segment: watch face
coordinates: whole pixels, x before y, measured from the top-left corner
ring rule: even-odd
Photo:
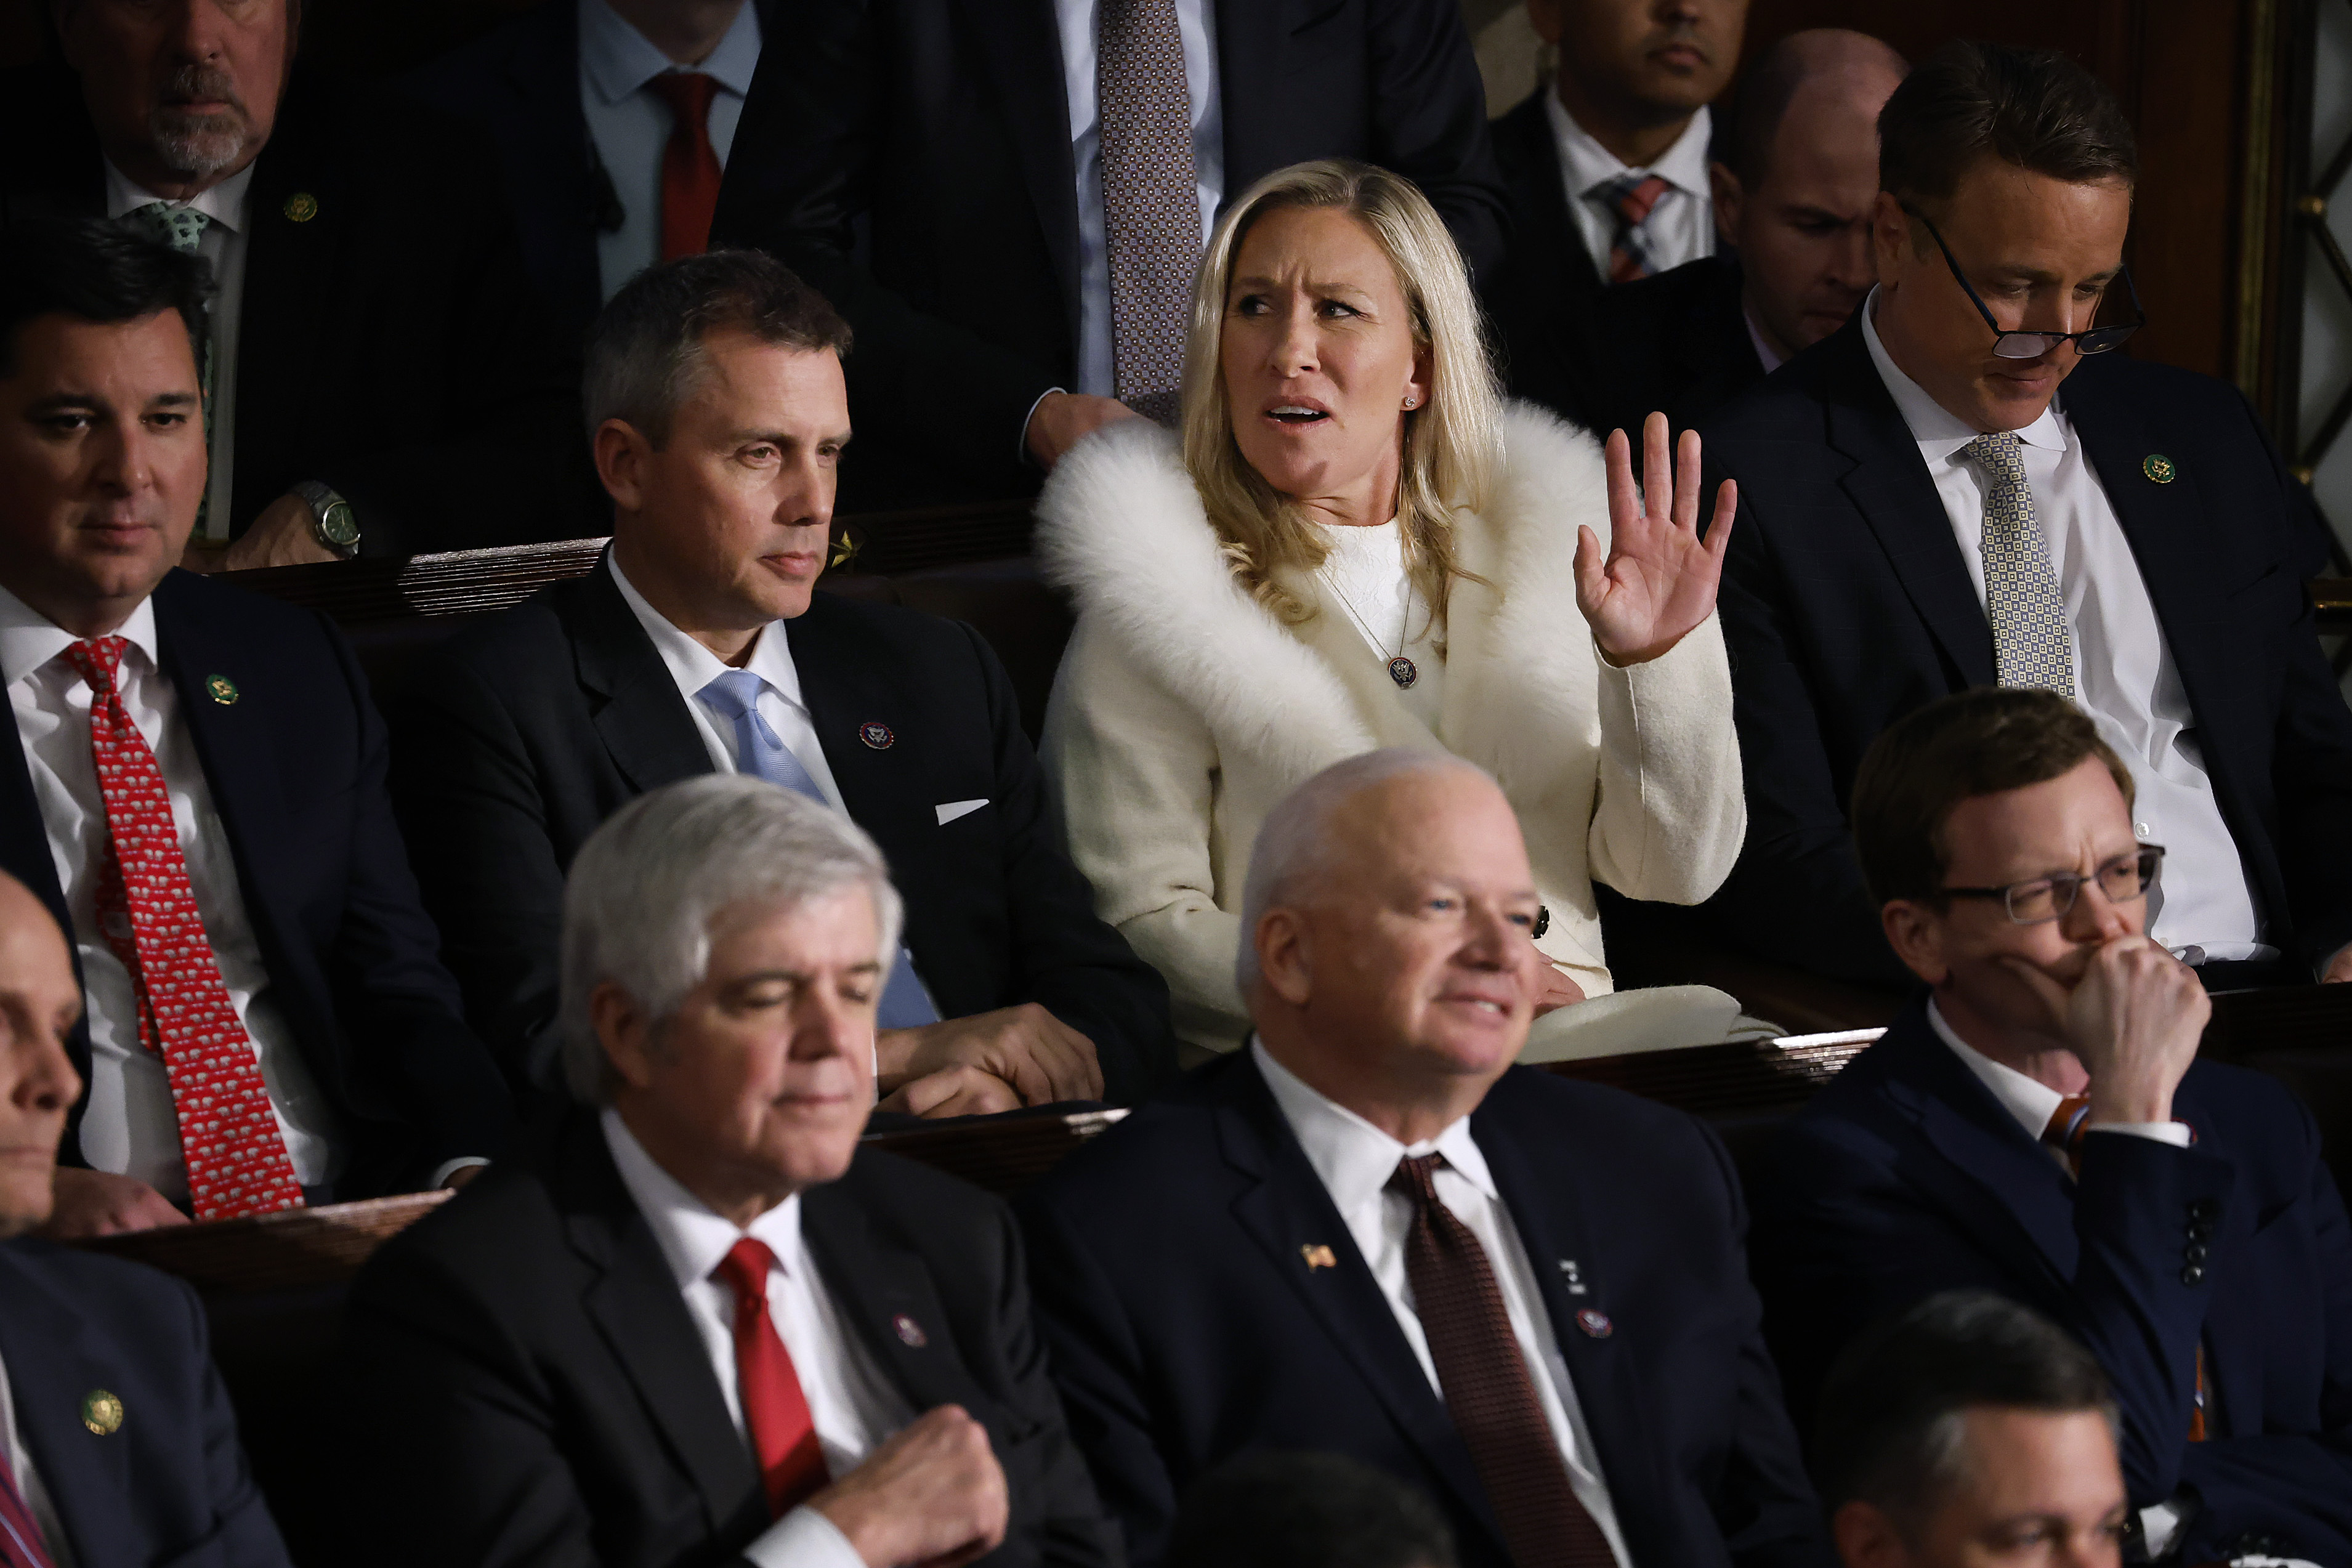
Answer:
[[[360,531],[355,516],[348,503],[339,500],[328,506],[320,521],[320,530],[329,542],[339,547],[351,548],[359,541]]]

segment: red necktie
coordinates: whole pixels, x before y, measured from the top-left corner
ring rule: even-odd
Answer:
[[[5,1457],[0,1457],[0,1564],[7,1568],[53,1568],[53,1563],[43,1536],[18,1490]]]
[[[1671,186],[1664,178],[1654,174],[1637,180],[1626,175],[1609,189],[1610,205],[1618,223],[1611,249],[1611,282],[1628,282],[1652,275],[1656,267],[1646,247],[1643,226],[1654,207]]]
[[[708,120],[717,86],[716,79],[705,73],[673,71],[653,77],[646,85],[669,105],[674,123],[664,152],[661,182],[662,241],[661,259],[667,261],[704,252],[721,181],[722,169],[709,134]]]
[[[769,1247],[747,1236],[737,1242],[713,1273],[731,1289],[735,1299],[733,1327],[739,1392],[772,1519],[780,1517],[829,1483],[830,1478],[807,1403],[790,1355],[769,1314],[766,1283],[776,1260]]]
[[[108,821],[109,839],[101,853],[97,901],[100,926],[133,981],[140,1043],[165,1063],[173,1092],[194,1214],[198,1220],[220,1219],[302,1206],[299,1185],[269,1102],[252,1043],[236,1013],[202,923],[180,847],[167,792],[154,755],[124,708],[116,679],[128,640],[119,636],[74,643],[66,654],[92,689],[92,752]]]

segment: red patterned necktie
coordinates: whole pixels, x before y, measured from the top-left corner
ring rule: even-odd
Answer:
[[[722,176],[721,165],[709,134],[708,119],[718,84],[715,78],[702,72],[670,71],[651,78],[646,86],[668,105],[674,120],[661,165],[662,261],[699,254],[705,251]]]
[[[1193,280],[1201,253],[1201,214],[1193,154],[1190,98],[1181,30],[1173,0],[1103,0],[1099,7],[1097,79],[1101,165],[1117,396],[1139,413],[1165,425],[1178,416]]]
[[[90,744],[110,830],[100,864],[96,908],[101,931],[132,978],[141,1045],[164,1061],[172,1088],[193,1211],[198,1221],[220,1219],[302,1206],[300,1188],[269,1101],[253,1046],[221,977],[189,880],[166,788],[152,751],[126,712],[117,682],[127,639],[118,636],[74,643],[65,652],[93,691]]]
[[[732,1289],[735,1304],[733,1326],[739,1391],[772,1516],[778,1519],[828,1484],[830,1479],[812,1415],[792,1359],[770,1316],[766,1283],[776,1260],[769,1247],[747,1236],[737,1242],[713,1273]]]
[[[1597,192],[1617,222],[1610,255],[1610,271],[1612,283],[1629,282],[1652,275],[1657,268],[1649,248],[1644,226],[1657,203],[1671,187],[1668,181],[1654,174],[1638,178],[1628,174]]]
[[[1413,1205],[1415,1215],[1406,1237],[1407,1275],[1449,1415],[1465,1443],[1488,1497],[1516,1568],[1617,1568],[1615,1556],[1595,1520],[1575,1493],[1558,1442],[1544,1415],[1490,1264],[1475,1234],[1437,1198],[1433,1181],[1443,1154],[1402,1158],[1389,1184]]]
[[[17,1487],[4,1455],[0,1457],[0,1564],[7,1568],[54,1568],[45,1540]]]

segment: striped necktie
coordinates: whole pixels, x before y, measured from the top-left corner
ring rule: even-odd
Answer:
[[[1987,482],[1980,544],[1987,614],[1994,637],[1997,682],[2000,687],[2042,688],[2072,700],[2075,695],[2074,672],[2063,595],[2044,532],[2040,526],[2021,459],[2021,443],[2014,431],[1979,435],[1961,452],[1980,467]]]
[[[1615,224],[1610,256],[1610,280],[1613,283],[1630,282],[1652,275],[1658,269],[1652,237],[1645,226],[1659,202],[1671,187],[1669,181],[1656,174],[1640,175],[1628,173],[1595,187],[1588,195],[1607,208]]]
[[[1201,252],[1201,212],[1192,148],[1190,94],[1174,0],[1100,0],[1097,69],[1100,149],[1117,395],[1137,412],[1163,424],[1172,424],[1180,410],[1184,354],[1194,276]]]
[[[53,1561],[42,1532],[26,1502],[4,1455],[0,1455],[0,1568],[53,1568]]]

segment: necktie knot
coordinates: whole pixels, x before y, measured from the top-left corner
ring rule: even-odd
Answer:
[[[1637,226],[1644,223],[1670,186],[1670,182],[1656,174],[1642,175],[1628,174],[1607,183],[1603,188],[1606,200],[1615,213],[1626,225]]]
[[[776,1262],[772,1250],[759,1239],[747,1236],[738,1240],[713,1270],[712,1277],[728,1285],[735,1296],[739,1324],[750,1315],[762,1314],[766,1311],[767,1279]]]
[[[647,88],[665,101],[679,124],[689,127],[707,127],[708,117],[718,86],[716,79],[707,73],[688,71],[666,71],[648,79]]]
[[[148,237],[184,254],[196,251],[203,234],[211,220],[208,215],[191,207],[158,201],[132,209],[126,216]]]
[[[1436,1171],[1447,1163],[1443,1153],[1433,1152],[1425,1155],[1402,1157],[1389,1183],[1391,1188],[1423,1207],[1441,1203],[1434,1190],[1433,1178]]]
[[[1979,435],[1963,448],[1964,455],[1980,465],[1998,478],[2021,483],[2023,479],[2020,437],[2012,430]]]
[[[750,669],[727,670],[697,692],[699,700],[730,722],[740,722],[748,715],[755,715],[758,699],[765,684],[763,678]]]
[[[76,641],[66,649],[68,658],[100,700],[114,697],[117,688],[119,668],[129,641],[121,636]]]

